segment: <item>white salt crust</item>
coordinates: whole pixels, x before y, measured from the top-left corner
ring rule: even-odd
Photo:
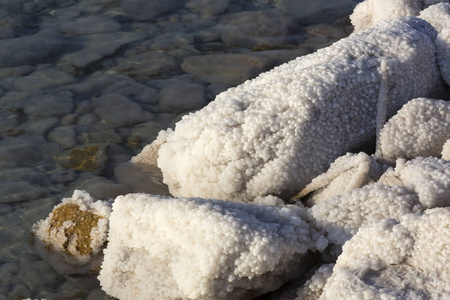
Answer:
[[[439,3],[448,3],[448,0],[365,0],[357,5],[350,17],[351,22],[354,27],[354,32],[358,32],[374,26],[383,21],[396,18],[410,16],[418,16],[421,12],[423,10],[432,5]]]
[[[436,62],[434,41],[437,32],[423,19],[409,17],[383,22],[375,27],[351,36],[313,54],[298,58],[218,95],[215,101],[196,113],[186,116],[177,123],[174,131],[162,132],[155,145],[147,147],[132,160],[136,163],[157,163],[172,194],[176,196],[190,196],[238,201],[272,194],[283,198],[292,196],[318,175],[324,172],[336,158],[351,150],[374,140],[377,122],[383,122],[382,118],[377,119],[379,97],[384,103],[387,118],[391,116],[405,103],[412,98],[429,95],[441,89],[441,80]],[[380,86],[387,88],[381,91]]]
[[[450,102],[441,100],[437,100],[422,98],[418,98],[410,101],[403,106],[384,126],[380,133],[379,141],[380,143],[380,155],[383,159],[395,161],[398,158],[403,158],[410,159],[421,156],[426,157],[431,156],[440,157],[444,144],[450,137]]]
[[[449,228],[450,208],[438,208],[428,210],[421,214],[409,214],[402,217],[399,222],[392,219],[387,219],[359,230],[357,234],[343,246],[343,252],[338,258],[332,274],[326,283],[319,299],[446,299],[450,297],[450,232]]]
[[[306,273],[314,261],[309,251],[323,250],[327,245],[327,241],[307,223],[308,217],[305,209],[296,206],[280,207],[190,198],[166,198],[143,194],[129,194],[116,198],[110,220],[110,228],[107,247],[99,278],[103,290],[111,296],[122,299],[239,299],[259,295],[279,288],[282,283]]]

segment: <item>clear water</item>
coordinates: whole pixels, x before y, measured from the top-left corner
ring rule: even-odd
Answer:
[[[30,232],[33,224],[47,216],[54,206],[77,189],[84,189],[100,198],[112,198],[127,191],[123,184],[118,184],[114,172],[116,166],[127,161],[155,138],[158,131],[174,125],[184,113],[200,108],[198,104],[183,108],[161,104],[161,90],[166,87],[193,84],[204,88],[202,106],[213,100],[216,94],[239,83],[239,78],[229,82],[208,80],[179,67],[186,58],[194,55],[263,53],[275,57],[266,68],[326,46],[348,34],[351,27],[345,19],[336,20],[349,14],[358,1],[306,1],[284,0],[224,1],[225,10],[217,4],[202,11],[202,5],[195,6],[196,1],[190,1],[191,6],[179,4],[172,10],[152,18],[137,7],[126,8],[120,1],[108,0],[61,1],[43,0],[1,0],[0,5],[0,248],[0,299],[46,298],[51,299],[107,299],[94,275],[61,276],[34,252]],[[129,81],[136,85],[113,89],[126,95],[146,117],[134,121],[124,117],[130,109],[119,111],[94,103],[111,85]],[[284,11],[286,20],[263,18],[258,19],[269,23],[259,25],[267,31],[253,28],[242,37],[229,29],[234,24],[242,32],[248,22],[254,22],[255,16],[247,13],[274,11]],[[61,73],[36,72],[49,69],[61,71],[72,76],[66,82]],[[119,32],[137,34],[134,41],[129,35],[106,35]],[[43,32],[48,32],[41,37],[31,40],[24,39]],[[261,68],[248,73],[250,78],[265,70]],[[104,112],[116,115],[112,122],[105,117]],[[231,63],[224,72],[237,72]],[[119,45],[114,44],[122,39],[130,39]],[[105,19],[88,19],[95,16]],[[272,34],[269,29],[275,26]]]

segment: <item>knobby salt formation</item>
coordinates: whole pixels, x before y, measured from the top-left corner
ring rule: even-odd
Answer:
[[[412,98],[430,95],[441,90],[442,82],[436,62],[435,47],[436,30],[422,19],[407,17],[381,23],[375,27],[353,35],[313,54],[302,57],[278,67],[217,96],[216,100],[203,109],[187,116],[177,123],[175,130],[162,131],[155,142],[146,147],[132,161],[139,164],[152,164],[157,163],[172,194],[176,196],[190,196],[238,201],[271,194],[287,199],[306,186],[312,179],[326,170],[331,162],[348,151],[373,143],[377,126],[392,115],[405,103]]]
[[[279,207],[193,198],[179,198],[159,197],[146,194],[129,194],[116,198],[110,220],[110,228],[105,256],[99,278],[102,287],[109,295],[122,299],[249,299],[276,289],[288,280],[298,278],[307,272],[315,262],[315,252],[322,251],[327,245],[327,240],[308,224],[309,217],[305,209],[297,206]]]

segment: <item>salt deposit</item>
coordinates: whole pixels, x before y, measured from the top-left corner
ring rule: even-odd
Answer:
[[[448,248],[440,226],[448,222],[448,214],[440,208],[420,214],[399,216],[416,209],[417,203],[430,207],[447,205],[448,176],[443,159],[417,158],[410,162],[398,160],[395,167],[387,172],[377,184],[370,184],[379,175],[370,171],[378,158],[360,154],[346,174],[356,180],[345,186],[354,191],[336,191],[337,198],[325,200],[316,208],[306,208],[299,202],[288,207],[282,202],[290,200],[271,195],[252,199],[254,204],[227,203],[219,200],[172,198],[158,168],[131,164],[130,159],[155,140],[160,130],[171,128],[185,115],[208,104],[219,94],[278,65],[328,46],[350,34],[354,30],[346,17],[359,1],[225,0],[175,0],[171,1],[133,0],[122,1],[98,0],[3,0],[0,9],[0,259],[0,299],[110,299],[109,294],[135,292],[125,289],[118,291],[112,285],[116,277],[126,273],[120,265],[112,272],[107,271],[120,257],[113,255],[141,238],[114,234],[121,231],[121,209],[134,212],[127,222],[134,225],[140,219],[145,226],[155,223],[139,208],[153,206],[166,220],[181,225],[171,242],[145,244],[140,252],[129,252],[137,261],[142,262],[142,254],[167,247],[179,254],[180,261],[172,261],[177,274],[188,274],[182,278],[165,273],[165,279],[151,274],[152,284],[161,280],[180,284],[171,293],[198,295],[204,293],[211,295],[255,295],[275,289],[288,279],[305,276],[265,297],[278,300],[308,297],[315,300],[325,290],[335,296],[341,275],[338,270],[353,272],[352,266],[343,262],[350,251],[343,249],[344,257],[335,265],[332,256],[318,253],[328,245],[339,251],[343,242],[354,234],[358,225],[369,225],[370,231],[384,247],[373,247],[357,232],[353,245],[358,249],[367,248],[369,258],[380,249],[409,249],[408,242],[414,240],[418,247],[407,253],[399,264],[392,264],[392,257],[383,256],[379,259],[388,266],[386,272],[369,268],[368,276],[380,286],[392,279],[404,284],[399,274],[412,274],[419,278],[431,279],[433,290],[425,283],[409,283],[409,294],[426,293],[438,297],[447,296],[448,263],[442,253],[433,252],[434,248]],[[438,35],[435,43],[440,74],[448,84],[448,31],[445,24],[449,5],[430,6],[436,2],[448,1],[424,1],[419,14],[434,26]],[[210,254],[221,248],[230,262],[239,255],[247,259],[236,260],[234,266],[205,261],[197,250],[202,245]],[[390,236],[389,226],[377,225],[379,212],[399,219],[396,226],[406,239]],[[112,219],[111,245],[101,278],[104,292],[97,277],[108,226]],[[109,217],[109,203],[105,201],[132,192],[150,193],[128,204],[121,200],[136,197],[131,195],[119,198],[116,217]],[[188,240],[183,240],[188,252],[172,246],[183,232],[187,237],[192,232],[198,232],[197,248]],[[189,253],[198,260],[190,265],[210,266],[210,273],[194,272],[182,260]],[[129,285],[136,286],[136,292],[146,290],[138,277],[127,277]],[[332,169],[322,182],[331,187],[337,186]],[[192,219],[179,203],[188,203],[199,215]],[[441,149],[442,158],[449,160],[450,146],[448,141]],[[74,219],[76,214],[98,220],[97,224]],[[51,221],[51,211],[62,218],[72,218],[70,222]],[[204,222],[222,220],[205,227],[194,226],[194,220]],[[267,253],[279,246],[286,252],[275,257]],[[78,234],[83,232],[92,239],[88,248]],[[81,206],[62,209],[61,199]],[[359,218],[344,214],[349,208],[362,213]],[[170,230],[172,226],[156,226],[155,233]],[[297,274],[287,272],[292,266],[301,266]],[[234,229],[235,222],[254,226]],[[434,272],[442,272],[444,278],[433,277]],[[219,207],[204,210],[210,202]],[[387,192],[386,200],[375,196]],[[84,225],[96,231],[81,231]],[[291,234],[291,228],[299,229],[296,236]],[[60,213],[73,209],[75,215]],[[267,242],[275,247],[258,247]],[[220,239],[228,236],[229,246]],[[393,77],[383,77],[390,85]],[[236,251],[232,245],[249,251]],[[142,237],[153,233],[142,230]],[[416,1],[404,0],[406,6]],[[49,232],[44,225],[54,225]],[[175,220],[172,211],[181,215]],[[378,211],[373,204],[382,204]],[[219,228],[224,234],[214,234]],[[321,266],[322,260],[332,260]],[[66,275],[74,271],[82,274]],[[159,198],[155,194],[171,197]],[[77,243],[84,247],[72,247]]]

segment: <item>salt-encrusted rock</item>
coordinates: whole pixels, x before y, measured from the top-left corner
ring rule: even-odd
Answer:
[[[399,223],[393,219],[388,219],[362,229],[349,241],[343,246],[343,252],[339,257],[333,270],[332,276],[328,279],[320,299],[445,299],[450,297],[450,276],[449,272],[450,258],[450,233],[448,226],[450,219],[450,208],[430,209],[423,214],[408,214],[401,218]]]
[[[440,4],[433,5],[424,10],[420,13],[419,17],[424,19],[434,26],[438,32],[438,36],[435,41],[436,45],[436,54],[442,77],[445,82],[450,85],[450,16],[450,3],[438,3]]]
[[[76,82],[77,80],[75,77],[67,73],[51,68],[36,71],[27,76],[17,79],[14,83],[13,87],[17,90],[23,90],[27,91],[38,90],[44,90],[53,87],[60,86],[64,86]]]
[[[383,219],[391,218],[398,219],[402,216],[409,213],[417,213],[423,211],[416,193],[406,188],[397,186],[392,187],[378,183],[374,183],[345,193],[313,206],[310,211],[315,227],[323,231],[326,237],[331,242],[330,254],[336,258],[341,252],[341,248],[362,226],[378,222]]]
[[[192,11],[198,11],[209,14],[215,15],[223,13],[228,7],[230,4],[230,0],[189,0],[185,5],[186,8]]]
[[[292,43],[292,36],[289,35],[295,31],[298,24],[294,18],[286,14],[281,13],[276,10],[263,10],[261,11],[252,11],[242,12],[230,15],[228,22],[221,32],[221,38],[227,45],[234,46],[248,47],[269,46],[278,46]],[[272,26],[275,22],[278,26]]]
[[[418,98],[410,101],[403,106],[384,126],[380,132],[379,140],[380,150],[378,154],[381,158],[394,161],[398,158],[403,158],[410,159],[421,156],[425,157],[429,156],[440,157],[444,144],[450,137],[450,102],[423,98]]]
[[[153,0],[126,0],[122,2],[121,6],[126,15],[135,20],[140,21],[144,21],[149,20],[170,11],[182,6],[187,0],[167,0],[163,1]]]
[[[58,28],[64,33],[70,35],[83,35],[99,33],[106,33],[113,32],[117,31],[121,29],[121,25],[115,20],[104,16],[89,16],[85,17],[79,18],[74,21],[61,24]]]
[[[205,95],[205,87],[199,84],[182,84],[178,85],[171,85],[162,89],[159,95],[159,105],[162,112],[167,112],[179,114],[180,113],[192,111],[197,110],[205,106],[206,102]]]
[[[33,65],[39,63],[44,63],[54,59],[54,57],[62,52],[64,44],[64,40],[61,35],[51,30],[43,30],[33,35],[15,38],[0,40],[0,68],[27,65]]]
[[[163,299],[246,299],[277,289],[285,281],[303,275],[314,261],[310,251],[321,250],[326,246],[326,240],[306,224],[307,216],[305,209],[296,206],[282,207],[258,205],[192,198],[165,198],[142,194],[131,194],[117,197],[113,205],[113,211],[110,218],[110,228],[107,247],[104,252],[105,256],[99,278],[103,290],[110,295],[122,299],[156,298]]]
[[[154,119],[154,117],[151,113],[143,111],[139,104],[130,100],[130,99],[124,96],[117,94],[106,94],[106,95],[93,99],[93,104],[95,108],[94,112],[98,114],[100,117],[106,121],[109,126],[116,127],[130,125]]]
[[[267,70],[273,66],[273,60],[265,56],[249,54],[209,54],[211,55],[193,56],[186,58],[181,66],[185,72],[195,75],[201,80],[206,82],[223,84],[236,85],[256,76],[262,72]]]
[[[297,296],[294,300],[315,300],[319,299],[323,291],[323,289],[329,277],[331,277],[335,263],[325,264],[318,268],[310,279],[305,282],[297,292]]]
[[[300,198],[312,193],[308,196],[307,203],[309,207],[332,198],[333,197],[374,182],[377,181],[387,168],[379,163],[372,157],[361,151],[358,155],[349,153],[336,159],[330,166],[330,168],[324,173],[315,178],[301,191],[293,198]]]
[[[430,208],[450,206],[450,162],[445,160],[432,157],[419,157],[407,162],[403,159],[397,159],[395,169],[388,169],[378,181],[388,185],[397,185],[406,186],[413,189],[415,193],[419,196],[419,200],[423,208]]]
[[[351,150],[373,142],[377,124],[384,124],[384,115],[391,116],[407,101],[420,95],[426,95],[438,91],[442,84],[435,58],[434,40],[437,32],[426,22],[417,18],[408,17],[384,22],[376,27],[339,41],[331,46],[278,67],[221,94],[202,110],[184,117],[176,126],[175,131],[162,132],[157,140],[160,147],[155,153],[155,147],[146,148],[133,160],[137,163],[157,162],[163,173],[165,182],[174,196],[194,196],[232,200],[251,200],[257,196],[271,194],[289,198],[303,188],[315,177],[324,172],[336,158]]]
[[[85,273],[89,271],[97,272],[100,266],[102,257],[102,251],[107,238],[108,222],[111,210],[111,204],[106,201],[96,200],[84,191],[75,190],[72,197],[62,199],[62,203],[57,204],[47,218],[36,223],[33,227],[32,232],[34,236],[34,246],[37,252],[46,260],[61,274]]]
[[[373,0],[365,0],[357,5],[350,17],[352,23],[354,27],[354,31],[358,32],[374,26],[379,23],[385,20],[408,16],[418,16],[421,11],[434,4],[442,2],[448,3],[448,0]]]
[[[447,140],[443,147],[441,154],[443,160],[444,159],[448,161],[450,161],[450,139],[448,140]]]

